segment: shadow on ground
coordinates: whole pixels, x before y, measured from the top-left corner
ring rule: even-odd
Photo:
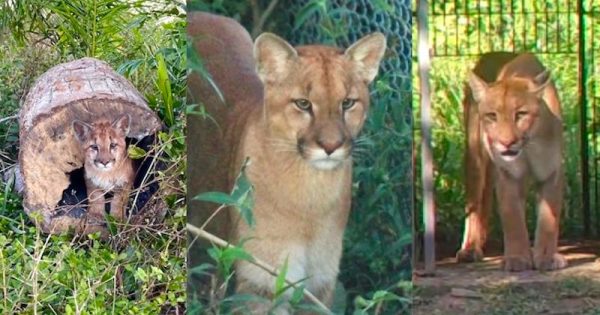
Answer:
[[[431,277],[418,276],[422,266],[417,266],[413,281],[415,288],[413,315],[458,314],[550,314],[554,315],[565,314],[600,314],[600,242],[566,242],[559,249],[566,256],[570,265],[566,269],[550,272],[529,271],[514,273],[501,271],[501,255],[496,251],[481,263],[457,264],[453,257],[441,258],[437,263],[435,276]]]

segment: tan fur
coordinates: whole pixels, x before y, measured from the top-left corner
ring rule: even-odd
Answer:
[[[337,276],[342,248],[342,239],[350,208],[352,163],[351,156],[353,140],[362,128],[369,105],[368,83],[374,79],[385,48],[385,38],[380,34],[367,36],[344,52],[331,47],[319,46],[305,46],[294,49],[283,40],[271,34],[263,34],[256,40],[254,50],[258,74],[264,83],[264,102],[236,114],[235,128],[242,128],[238,137],[229,137],[235,149],[233,165],[229,168],[231,180],[236,176],[244,160],[248,157],[250,162],[246,172],[255,189],[255,227],[251,228],[240,219],[234,209],[231,214],[236,220],[231,234],[235,242],[245,239],[244,249],[273,266],[279,267],[288,259],[288,277],[293,280],[305,280],[306,287],[325,303],[330,305]],[[236,264],[237,291],[272,297],[275,278],[251,264],[243,261]],[[307,99],[311,104],[310,110],[303,110],[297,105],[299,99]],[[342,110],[342,102],[346,99],[356,100],[351,108]],[[287,314],[286,307],[281,307],[278,312]],[[264,311],[257,307],[256,314]]]
[[[466,164],[467,214],[465,232],[461,249],[457,254],[458,261],[473,261],[482,260],[492,202],[492,184],[495,187],[504,234],[504,269],[511,271],[519,271],[533,268],[547,270],[564,268],[568,263],[557,251],[560,211],[562,200],[562,146],[563,140],[560,104],[556,89],[545,68],[533,54],[490,53],[483,56],[471,74],[465,90],[464,110],[467,139]],[[538,185],[538,221],[532,256],[525,218],[526,193],[530,179]]]
[[[85,179],[88,196],[88,223],[95,223],[104,221],[106,194],[112,192],[113,196],[110,202],[110,215],[120,222],[125,221],[125,209],[135,175],[132,161],[128,156],[125,139],[129,128],[130,120],[129,115],[123,115],[113,122],[104,119],[100,119],[89,124],[78,121],[72,122],[75,133],[85,157],[84,168]]]

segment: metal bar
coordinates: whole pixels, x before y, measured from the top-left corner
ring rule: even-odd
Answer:
[[[492,38],[496,36],[492,34],[492,18],[491,20],[492,14],[492,6],[490,2],[488,2],[488,7],[487,18],[488,16],[487,23],[487,30],[486,35],[488,38],[488,47],[485,51],[495,51]]]
[[[548,28],[549,28],[548,23],[550,19],[550,17],[548,14],[548,3],[546,0],[546,6],[545,4],[544,11],[546,20],[544,22],[545,26],[544,29],[546,32],[546,42],[544,43],[547,51],[551,51],[550,48],[550,34]]]
[[[429,52],[428,37],[428,20],[427,16],[428,0],[419,0],[417,9],[418,35],[418,59],[420,83],[421,134],[422,135],[421,146],[422,179],[423,191],[423,216],[425,229],[424,246],[425,274],[432,275],[435,273],[435,210],[433,184],[433,160],[431,144],[431,130],[432,126],[431,113],[431,99],[429,79],[429,73],[431,64]]]
[[[516,48],[516,24],[515,5],[515,0],[511,0],[510,2],[511,6],[510,9],[512,21],[512,51],[515,52]]]
[[[482,1],[478,0],[477,11],[478,12],[477,17],[477,33],[478,49],[478,53],[480,54],[482,53],[481,44],[481,35],[480,24],[482,23],[481,8],[481,2]]]
[[[501,0],[500,3],[500,12],[499,16],[500,18],[498,22],[499,22],[499,26],[501,30],[505,30],[504,21],[503,22],[504,5],[504,1]],[[499,50],[505,50],[505,32],[503,31],[501,35],[501,49]]]
[[[595,159],[596,171],[594,175],[594,180],[596,188],[594,195],[594,209],[596,209],[596,237],[600,237],[600,211],[598,203],[598,155],[596,151],[594,151],[595,156],[594,157]],[[594,103],[592,106],[594,106],[594,112],[596,107],[600,105],[598,101],[598,97],[596,93],[596,87],[597,77],[596,66],[593,66],[592,70],[592,74],[593,78],[591,86],[591,94],[594,98]],[[591,52],[589,61],[591,65],[596,65],[596,57],[594,53],[597,51],[594,41],[590,41]],[[596,38],[596,28],[594,23],[592,19],[590,30],[590,38]],[[592,9],[595,7],[590,2],[590,18],[595,19],[597,15],[598,11]],[[597,144],[598,138],[598,135],[594,132],[594,138]],[[599,147],[596,145],[594,148],[594,150]],[[594,119],[596,116],[594,113]]]
[[[556,18],[556,28],[555,32],[557,52],[561,52],[560,37],[560,32],[559,34],[560,26],[560,15],[558,12],[558,1],[560,0],[556,0],[555,6],[557,9],[555,10]],[[567,14],[567,18],[571,18],[568,16]]]
[[[454,21],[455,25],[455,55],[459,55],[459,46],[460,48],[459,42],[460,44],[459,35],[459,18],[457,0],[455,0],[454,3],[454,13],[455,17]]]
[[[443,2],[442,2],[443,22],[443,24],[446,29],[447,26],[447,20],[446,5],[446,1],[445,1]],[[444,55],[449,55],[448,50],[449,43],[448,42],[448,32],[444,32]]]
[[[538,53],[539,53],[541,49],[538,49],[538,44],[537,46],[538,40],[538,15],[537,4],[534,2],[532,3],[533,7],[533,15],[534,21],[533,25],[534,35],[534,48],[533,50]]]
[[[578,0],[577,3],[579,45],[578,46],[579,70],[579,79],[578,77],[579,91],[580,119],[581,162],[582,184],[582,203],[584,234],[586,238],[590,238],[590,212],[589,169],[588,144],[587,131],[587,88],[586,83],[587,75],[587,71],[585,51],[586,46],[585,25],[585,20],[583,4],[583,0]]]
[[[523,51],[527,51],[528,50],[527,39],[527,31],[525,26],[527,23],[527,14],[525,8],[524,0],[521,0],[521,8],[523,16],[524,22],[522,23],[523,27],[522,26],[523,41],[523,45],[522,49]]]

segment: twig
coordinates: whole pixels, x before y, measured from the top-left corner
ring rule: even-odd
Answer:
[[[230,248],[235,247],[222,239],[195,226],[188,223],[186,226],[187,230],[221,247]],[[278,275],[277,269],[262,261],[250,254],[249,255],[253,258],[249,262],[262,269],[270,274],[275,277],[279,276]],[[333,314],[328,307],[323,304],[319,299],[315,297],[312,293],[305,289],[303,289],[303,293],[306,298],[324,310],[328,314]],[[285,280],[286,284],[297,289],[297,283],[290,281],[286,276]]]
[[[256,1],[251,1],[253,5],[253,9],[254,25],[252,31],[252,35],[255,37],[259,35],[258,33],[261,32],[265,22],[275,8],[278,2],[278,0],[272,0],[267,7],[261,16],[257,20],[259,7]]]
[[[222,205],[214,211],[211,215],[203,224],[200,228],[200,230],[204,230],[205,228],[212,220],[222,209],[226,208],[226,205]]]
[[[11,116],[5,117],[0,119],[0,124],[6,121],[18,118],[18,115],[13,115]]]

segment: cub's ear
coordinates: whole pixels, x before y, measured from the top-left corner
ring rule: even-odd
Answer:
[[[360,66],[362,78],[369,84],[376,76],[378,72],[380,62],[386,50],[386,37],[381,33],[377,32],[363,37],[346,49],[345,56]]]
[[[129,132],[130,128],[130,124],[131,118],[129,114],[123,114],[112,123],[112,127],[118,131],[122,136],[127,136]]]
[[[254,56],[256,63],[257,72],[262,82],[266,84],[282,80],[285,76],[289,69],[290,62],[297,58],[297,51],[288,43],[283,39],[271,33],[264,33],[256,38],[254,45]]]
[[[532,92],[536,93],[540,93],[544,91],[545,87],[551,82],[551,76],[549,70],[544,70],[544,71],[537,75],[532,81],[533,83]]]
[[[73,128],[75,132],[75,136],[78,141],[83,143],[83,142],[87,141],[91,130],[91,126],[81,121],[75,120],[74,120],[72,124]]]
[[[488,84],[482,79],[477,75],[473,72],[471,71],[470,70],[468,79],[468,83],[472,91],[473,99],[474,97],[475,102],[479,103],[480,102],[484,99],[488,89]]]

